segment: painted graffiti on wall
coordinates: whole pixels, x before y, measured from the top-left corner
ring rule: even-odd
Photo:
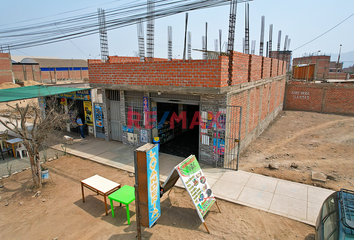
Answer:
[[[292,94],[292,98],[295,99],[299,99],[308,100],[310,99],[309,92],[297,91],[292,91],[291,94]]]

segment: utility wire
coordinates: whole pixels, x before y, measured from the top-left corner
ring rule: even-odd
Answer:
[[[31,24],[15,28],[0,30],[0,45],[9,45],[11,49],[18,49],[43,45],[90,35],[98,33],[99,25],[97,19],[98,13],[89,13],[69,18],[65,18],[50,22],[47,21],[39,24]],[[148,21],[147,10],[147,3],[136,2],[132,2],[124,5],[119,8],[115,8],[106,10],[106,24],[107,30],[111,30],[136,24],[139,21]],[[154,19],[161,18],[192,10],[205,9],[229,4],[228,0],[213,1],[197,0],[183,1],[185,0],[155,0],[155,6]],[[250,1],[251,0],[239,0],[239,3]]]
[[[293,52],[314,41],[326,34],[340,25],[353,16],[354,16],[354,13],[352,14],[348,17],[333,27],[322,34],[313,39],[306,43],[294,49],[293,48]]]
[[[40,17],[26,20],[23,21],[13,22],[5,24],[0,24],[0,26],[12,25],[14,24],[26,22],[42,19],[54,16],[63,15],[69,13],[80,11],[85,9],[89,9],[90,8],[95,7],[112,3],[116,2],[118,1],[109,1],[111,2],[102,3],[100,4],[87,7],[73,10],[68,11],[55,14],[47,16]]]
[[[89,56],[83,52],[71,39],[68,40],[80,51],[81,51],[84,55]],[[62,32],[57,25],[56,27]],[[64,34],[64,33],[63,32],[63,34]]]

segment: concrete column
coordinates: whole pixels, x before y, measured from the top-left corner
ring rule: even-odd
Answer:
[[[246,118],[246,127],[245,131],[247,135],[248,134],[249,124],[249,120],[250,104],[250,100],[251,90],[248,90],[247,93],[248,94],[247,97],[247,103]]]

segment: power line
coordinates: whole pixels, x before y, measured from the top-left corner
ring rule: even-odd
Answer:
[[[80,11],[85,9],[89,9],[90,8],[95,7],[112,3],[116,2],[118,1],[109,1],[111,2],[102,3],[100,4],[87,7],[73,10],[68,11],[55,14],[41,17],[25,20],[23,21],[13,22],[5,24],[0,24],[0,26],[12,25],[14,24],[26,22],[42,19],[54,16],[63,15],[69,13]]]
[[[68,40],[80,51],[81,51],[84,55],[89,56],[83,52],[71,39]],[[56,27],[62,32],[57,25]],[[64,33],[63,32],[63,34],[64,34]]]
[[[326,34],[340,25],[347,20],[353,16],[354,16],[354,13],[352,14],[348,17],[333,27],[322,34],[313,39],[306,43],[294,49],[293,48],[293,52],[312,42]]]
[[[0,30],[0,35],[1,45],[9,45],[11,49],[19,49],[53,43],[91,35],[98,33],[97,13],[90,13],[70,18],[65,18],[55,21],[39,23],[40,24],[31,24],[15,28]],[[106,22],[107,30],[111,30],[136,24],[139,21],[148,21],[146,9],[147,2],[140,3],[133,2],[117,8],[109,9],[106,11]],[[230,4],[228,0],[214,1],[196,0],[192,1],[176,0],[155,0],[155,6],[154,19],[161,18],[189,11],[226,5]],[[251,0],[239,0],[238,3],[246,2]]]

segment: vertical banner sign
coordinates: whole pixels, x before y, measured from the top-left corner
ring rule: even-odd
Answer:
[[[96,127],[98,127],[103,128],[102,115],[102,110],[101,106],[97,105],[95,105],[95,123]]]
[[[158,147],[156,144],[156,146],[146,153],[147,163],[147,170],[148,200],[149,222],[149,228],[153,227],[152,226],[160,216],[161,215],[160,204],[160,195],[159,172],[159,162]]]
[[[215,201],[215,198],[210,187],[207,182],[205,177],[203,173],[195,156],[192,155],[186,159],[176,167],[180,177],[196,208],[199,216],[202,222],[204,222],[204,217]]]
[[[85,122],[88,126],[89,125],[93,126],[92,109],[91,101],[83,101],[84,108],[85,114]]]
[[[149,110],[148,101],[148,97],[143,97],[143,102],[144,118],[144,126],[148,125],[147,121],[149,117],[148,118],[149,114]]]

